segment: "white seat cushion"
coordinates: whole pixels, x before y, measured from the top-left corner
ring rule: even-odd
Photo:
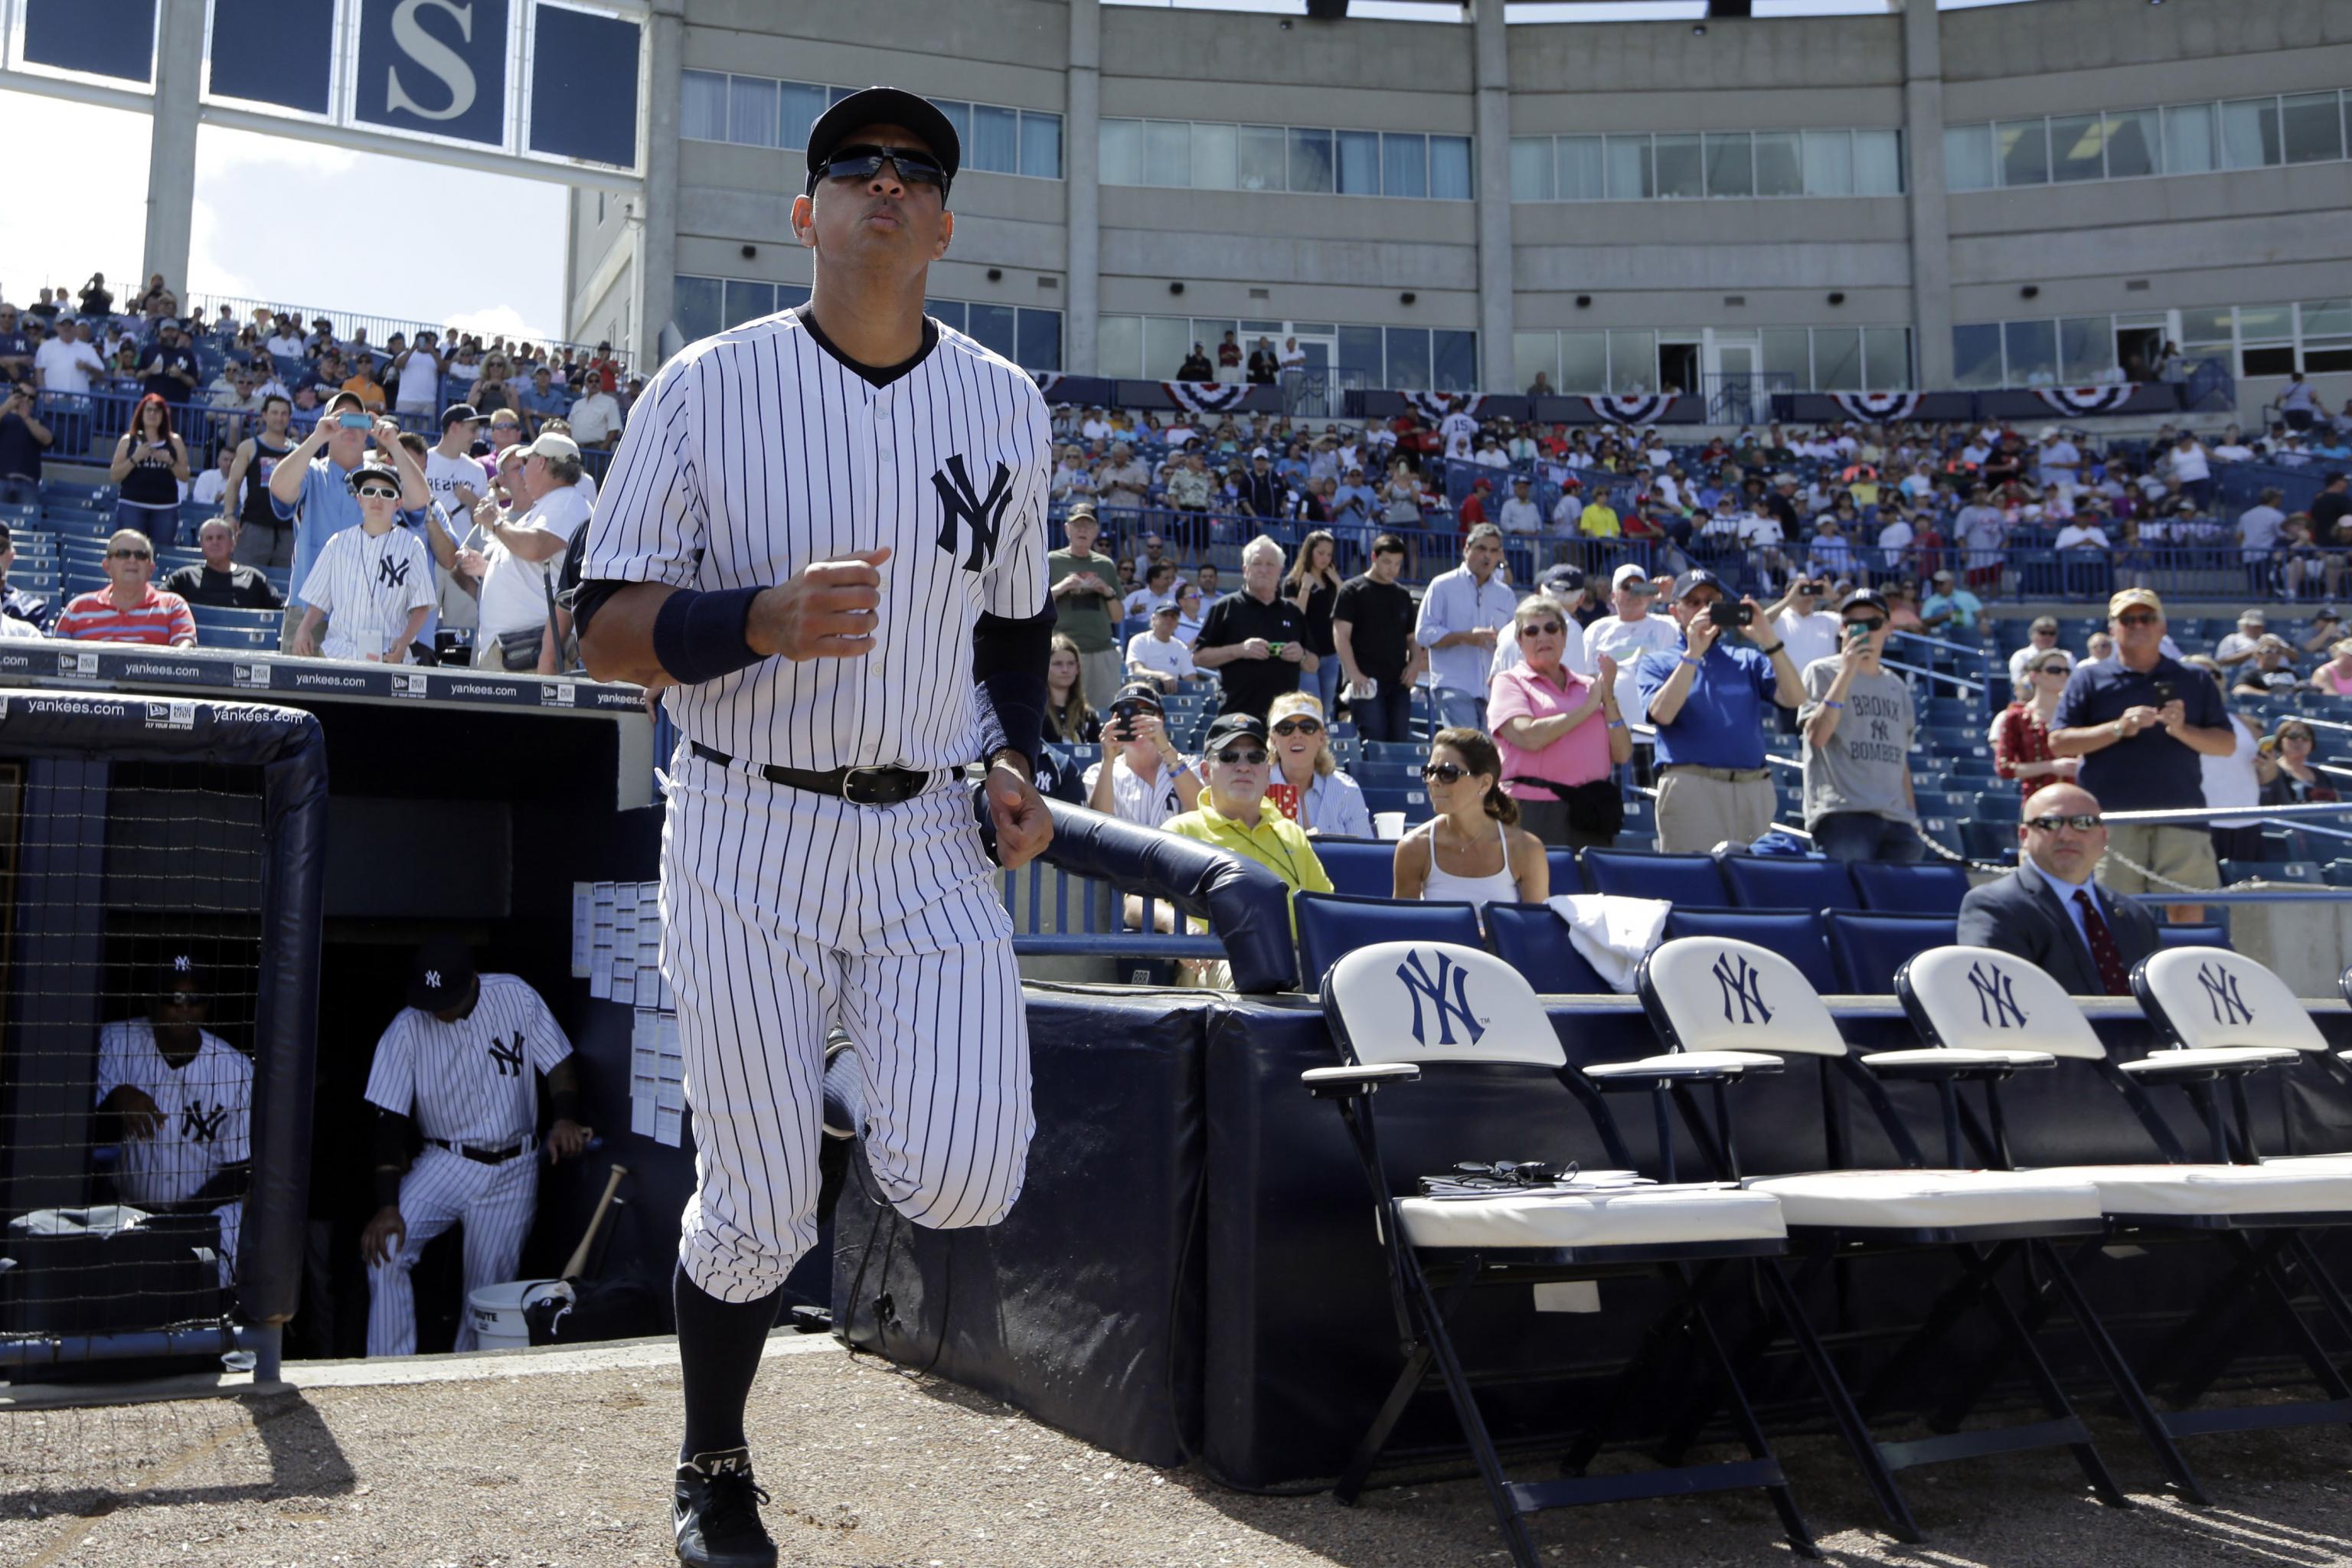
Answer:
[[[1788,1226],[1849,1228],[1955,1227],[2097,1219],[2102,1215],[2097,1190],[2088,1180],[2045,1173],[1888,1169],[1752,1178],[1744,1184],[1750,1191],[1769,1193],[1780,1201]]]
[[[1586,1066],[1580,1069],[1586,1078],[1602,1079],[1691,1077],[1722,1074],[1736,1076],[1750,1071],[1779,1071],[1784,1065],[1779,1058],[1760,1053],[1741,1051],[1693,1051],[1671,1053],[1623,1062]]]
[[[2168,1049],[2157,1051],[2143,1058],[2121,1064],[2121,1071],[2137,1076],[2161,1076],[2167,1073],[2235,1068],[2253,1064],[2293,1062],[2298,1053],[2286,1047],[2237,1047]]]
[[[1859,1058],[1865,1067],[1897,1068],[1907,1066],[1939,1066],[1955,1069],[1977,1069],[1995,1068],[2020,1069],[2054,1068],[2055,1058],[2048,1052],[2015,1049],[1916,1048],[1870,1053]]]
[[[2089,1182],[2097,1189],[2104,1212],[2111,1215],[2227,1215],[2352,1211],[2352,1158],[2324,1156],[2254,1166],[2203,1164],[2149,1164],[2062,1167],[2035,1171],[2033,1174]]]
[[[1722,1185],[1668,1185],[1561,1193],[1534,1193],[1458,1199],[1409,1198],[1400,1204],[1407,1239],[1416,1247],[1479,1249],[1669,1245],[1782,1238],[1786,1233],[1779,1204],[1767,1195]]]

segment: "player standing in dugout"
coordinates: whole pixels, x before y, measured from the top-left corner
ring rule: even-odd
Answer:
[[[1010,932],[961,769],[985,758],[984,795],[1003,866],[1026,864],[1051,838],[1051,819],[1032,784],[1053,618],[1046,581],[1049,420],[1042,395],[1021,369],[924,315],[928,265],[948,250],[960,142],[945,114],[916,94],[874,87],[831,105],[806,136],[807,182],[790,221],[814,260],[810,303],[694,343],[665,365],[633,410],[590,526],[576,606],[583,656],[593,676],[656,687],[683,739],[670,763],[660,871],[665,973],[675,994],[696,1132],[698,1187],[685,1207],[675,1289],[686,1411],[673,1512],[678,1558],[689,1564],[766,1568],[776,1551],[760,1520],[742,1415],[786,1273],[815,1241],[824,1037],[836,1016],[859,1045],[867,1158],[878,1188],[910,1222],[942,1228],[996,1224],[1019,1196],[1033,1124],[1024,1008]]]

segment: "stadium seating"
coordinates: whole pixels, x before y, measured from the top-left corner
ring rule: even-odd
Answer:
[[[1324,974],[1341,956],[1360,947],[1381,942],[1444,942],[1475,947],[1483,944],[1477,910],[1466,902],[1409,900],[1301,892],[1294,900],[1303,989],[1318,990]]]
[[[1644,853],[1622,850],[1588,849],[1580,856],[1587,891],[1598,893],[1669,900],[1679,906],[1720,907],[1729,901],[1716,859],[1706,855]]]
[[[1957,920],[1948,916],[1830,910],[1822,918],[1838,992],[1852,994],[1889,994],[1896,970],[1916,953],[1956,942]]]
[[[1317,838],[1315,845],[1317,857],[1339,894],[1387,900],[1393,892],[1394,845],[1384,841],[1328,838]]]
[[[2225,928],[2221,925],[2203,923],[2160,924],[2158,933],[2160,948],[2171,948],[2198,946],[2225,948],[2231,947]]]
[[[1825,909],[1859,909],[1864,907],[1846,863],[1820,858],[1759,855],[1741,856],[1726,855],[1719,859],[1720,872],[1736,905],[1747,909],[1788,909],[1817,911]]]
[[[1610,994],[1611,988],[1571,943],[1567,924],[1548,905],[1492,903],[1485,909],[1486,922],[1495,952],[1542,993],[1577,994]]]
[[[1826,951],[1822,913],[1816,910],[1753,909],[1711,910],[1676,907],[1668,916],[1664,933],[1666,940],[1692,937],[1719,937],[1751,943],[1788,958],[1817,990],[1833,992],[1839,990]]]
[[[1906,866],[1858,861],[1850,867],[1863,909],[1875,912],[1957,915],[1969,885],[1965,868],[1947,862]]]

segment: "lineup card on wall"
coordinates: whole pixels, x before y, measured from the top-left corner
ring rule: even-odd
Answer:
[[[632,1014],[631,1131],[675,1148],[682,1144],[684,1110],[683,1064],[677,1016],[640,1006]]]
[[[661,928],[657,882],[583,882],[574,884],[572,904],[572,973],[589,981],[592,998],[664,1011],[672,1010],[675,1002],[660,974]]]

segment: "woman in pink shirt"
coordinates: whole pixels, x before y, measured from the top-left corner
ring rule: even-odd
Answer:
[[[1594,680],[1568,670],[1561,662],[1568,613],[1557,600],[1539,594],[1519,602],[1513,624],[1523,662],[1496,674],[1490,684],[1487,720],[1503,763],[1502,789],[1517,803],[1524,826],[1549,846],[1559,847],[1610,847],[1622,826],[1622,797],[1612,771],[1631,758],[1631,735],[1616,707],[1614,660],[1602,655]]]

